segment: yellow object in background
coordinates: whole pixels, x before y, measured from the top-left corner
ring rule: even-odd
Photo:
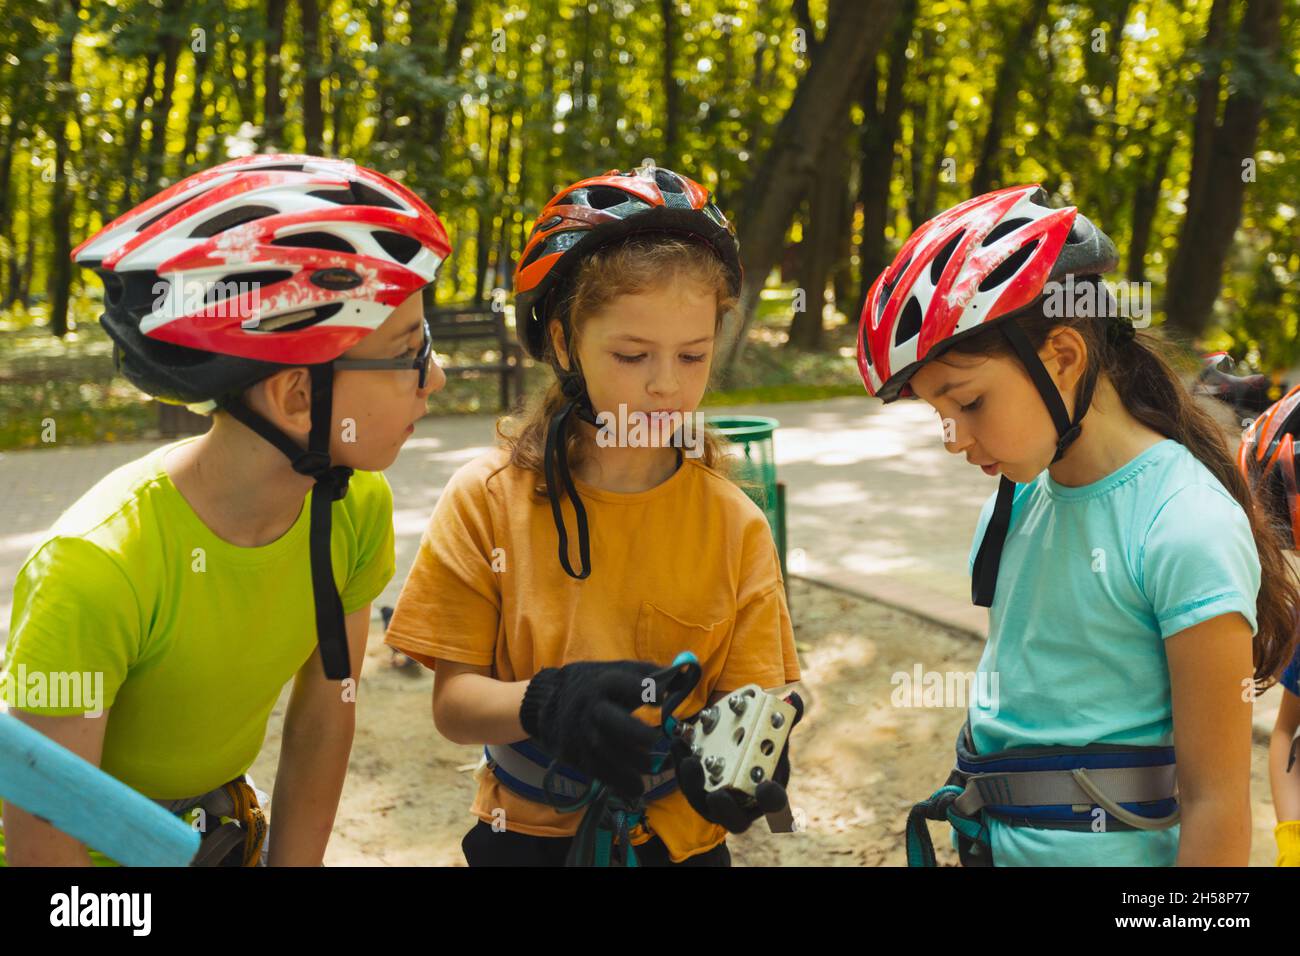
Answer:
[[[1279,850],[1276,866],[1300,866],[1300,821],[1285,821],[1278,824],[1275,829],[1275,837]]]

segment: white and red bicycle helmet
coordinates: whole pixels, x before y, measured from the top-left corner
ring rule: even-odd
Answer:
[[[955,343],[994,326],[999,329],[1022,362],[1049,410],[1058,433],[1055,462],[1078,436],[1095,387],[1095,371],[1084,377],[1073,421],[1053,382],[1014,316],[1038,306],[1048,284],[1072,276],[1098,276],[1115,268],[1119,259],[1113,242],[1074,207],[1051,208],[1045,191],[1037,184],[1001,189],[964,201],[919,226],[870,289],[860,318],[857,353],[860,373],[868,393],[887,402],[913,395],[908,381],[924,364],[939,357]],[[991,606],[1002,544],[1008,527],[1014,483],[1003,475],[996,507],[977,558],[971,598],[978,606]]]
[[[1238,449],[1237,465],[1272,518],[1290,533],[1290,547],[1300,550],[1300,463],[1297,459],[1300,445],[1300,385],[1296,385],[1259,416],[1248,428]]]
[[[410,293],[432,281],[451,248],[438,215],[406,187],[374,171],[344,160],[281,154],[239,158],[190,176],[115,219],[73,251],[73,261],[97,271],[105,285],[105,312],[101,321],[122,352],[123,372],[143,390],[164,401],[199,402],[235,392],[283,367],[330,362],[378,327]]]
[[[115,343],[122,373],[140,389],[164,401],[186,403],[212,401],[283,452],[298,472],[316,479],[311,498],[311,563],[319,644],[326,673],[332,680],[348,677],[350,666],[342,610],[330,564],[331,503],[345,496],[351,469],[333,465],[329,457],[334,360],[379,327],[407,297],[433,280],[450,249],[446,231],[434,211],[407,188],[385,176],[345,160],[276,153],[236,159],[190,176],[117,218],[72,251],[73,262],[95,270],[105,285],[105,309],[99,320]],[[284,368],[308,366],[312,385],[312,425],[306,450],[250,409],[240,397],[246,388]]]

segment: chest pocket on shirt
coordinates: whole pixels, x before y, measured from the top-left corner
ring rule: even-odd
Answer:
[[[713,623],[697,623],[683,620],[648,602],[643,602],[638,617],[635,640],[636,658],[667,666],[681,651],[693,651],[707,672],[709,668],[709,659],[717,653],[730,631],[734,618],[727,617]]]

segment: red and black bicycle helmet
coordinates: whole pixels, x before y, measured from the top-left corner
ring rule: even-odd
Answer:
[[[515,271],[516,332],[523,349],[537,361],[549,359],[568,401],[550,421],[544,455],[545,481],[559,538],[559,561],[568,575],[583,580],[591,573],[587,516],[567,466],[564,430],[570,414],[595,426],[596,422],[577,356],[571,348],[571,328],[563,297],[578,264],[595,250],[637,234],[664,234],[684,236],[706,243],[725,265],[732,294],[739,294],[742,276],[736,232],[703,186],[677,172],[647,164],[630,171],[613,170],[572,184],[555,195],[538,215]],[[575,571],[569,559],[568,542],[557,483],[562,481],[577,518],[580,571]],[[552,317],[561,320],[570,367],[566,369],[549,353],[547,326]]]
[[[318,638],[325,672],[332,680],[348,677],[350,666],[342,610],[330,563],[331,502],[345,496],[352,469],[332,465],[329,454],[334,360],[380,326],[408,296],[433,280],[450,247],[444,227],[432,209],[407,188],[385,176],[345,160],[276,153],[235,159],[188,177],[110,222],[71,253],[74,262],[95,270],[105,285],[105,302],[100,321],[114,342],[122,373],[140,389],[162,400],[181,403],[213,402],[282,451],[298,472],[312,477],[310,548]],[[304,365],[311,370],[312,424],[306,450],[249,408],[240,397],[244,389],[280,370]]]
[[[1300,446],[1300,385],[1296,385],[1254,420],[1245,433],[1237,454],[1238,469],[1247,479],[1258,499],[1264,504],[1273,520],[1289,533],[1289,547],[1300,550],[1300,464],[1297,460]]]
[[[1039,305],[1048,284],[1069,277],[1096,277],[1117,267],[1118,256],[1113,242],[1074,207],[1051,208],[1045,191],[1037,184],[1001,189],[962,202],[919,226],[871,287],[860,318],[857,354],[860,373],[868,393],[887,402],[913,395],[908,381],[924,364],[939,357],[956,342],[994,326],[1001,331],[1025,367],[1050,412],[1059,435],[1054,463],[1078,436],[1095,387],[1095,369],[1084,378],[1072,421],[1053,381],[1014,317]],[[1003,475],[993,516],[977,556],[971,597],[978,606],[991,606],[1001,549],[1009,523],[1014,484]]]

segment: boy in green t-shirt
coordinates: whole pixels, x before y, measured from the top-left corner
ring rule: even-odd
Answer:
[[[270,864],[319,865],[330,835],[353,741],[355,688],[369,628],[370,605],[395,571],[391,492],[383,476],[445,378],[433,361],[420,296],[451,249],[435,212],[400,183],[347,161],[273,154],[234,160],[187,178],[115,220],[72,253],[76,262],[95,269],[105,284],[104,326],[117,345],[123,373],[142,390],[167,401],[208,404],[214,422],[207,434],[168,445],[109,474],[63,514],[18,572],[0,694],[16,717],[177,813],[201,807],[206,818],[201,862],[255,865],[268,855]],[[10,864],[85,865],[103,858],[15,805],[2,809]],[[294,678],[275,787],[276,827],[271,838],[245,774],[260,749],[274,702],[288,679]]]

